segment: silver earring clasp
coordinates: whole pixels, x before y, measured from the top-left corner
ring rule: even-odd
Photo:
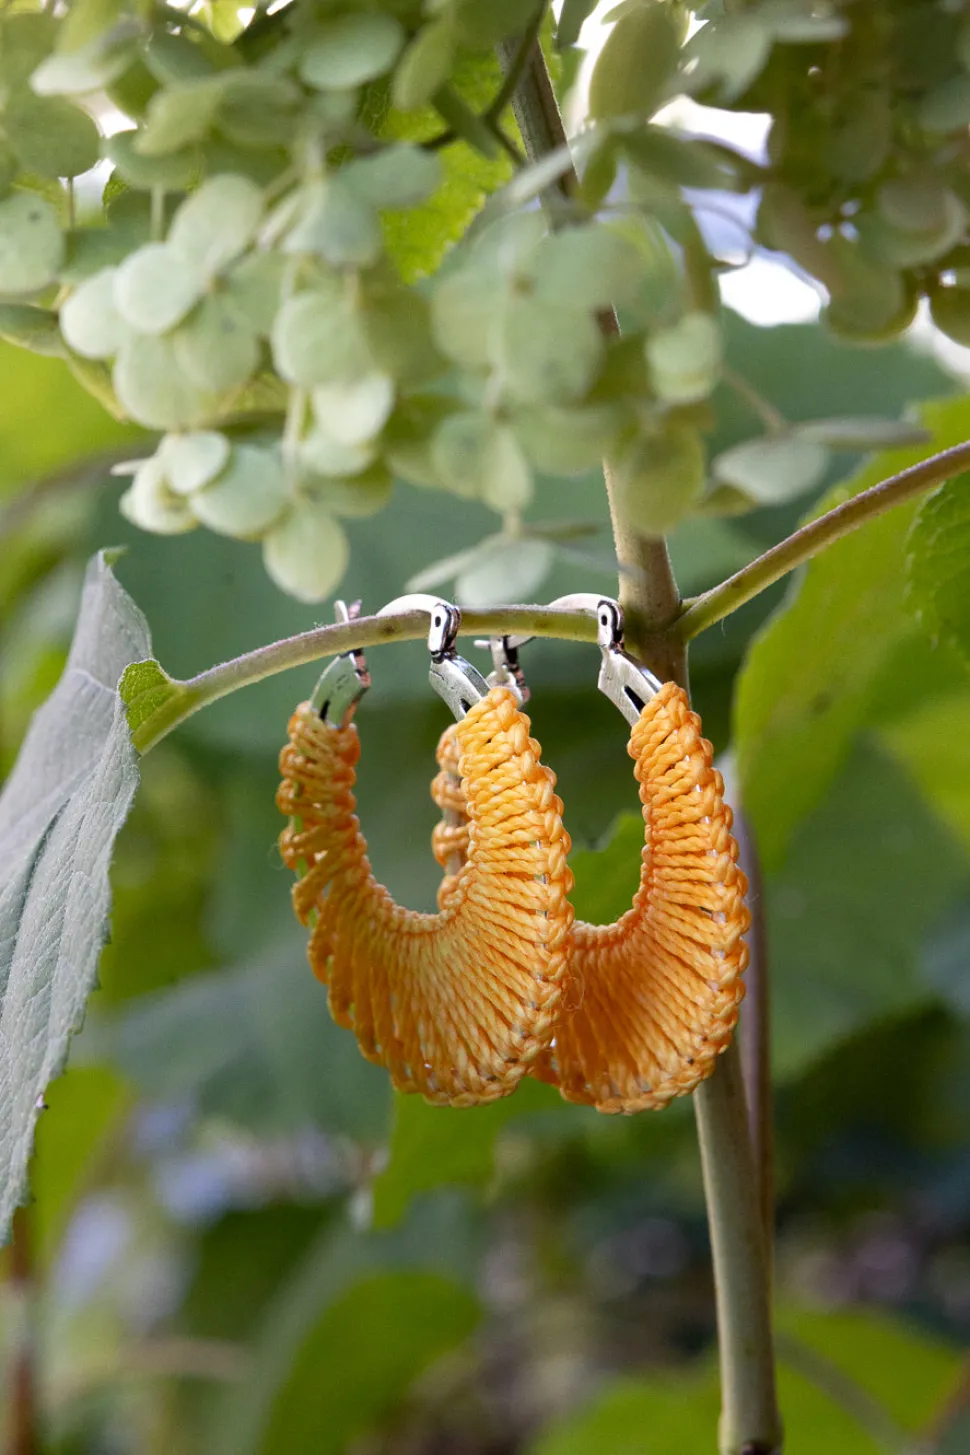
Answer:
[[[493,668],[486,679],[489,687],[502,686],[513,692],[520,707],[530,699],[530,690],[526,682],[517,647],[512,637],[508,635],[486,639],[476,639],[475,647],[491,652]]]
[[[647,701],[659,691],[662,685],[659,679],[625,650],[623,612],[618,602],[596,593],[580,592],[562,596],[549,603],[550,608],[581,610],[595,615],[597,620],[597,643],[601,652],[601,664],[597,687],[619,710],[631,725],[636,723]],[[503,639],[509,648],[514,650],[535,638],[524,636],[511,636]]]
[[[597,643],[602,655],[597,687],[618,709],[631,725],[636,724],[645,705],[661,688],[662,684],[656,676],[625,651],[623,644],[623,610],[616,601],[605,597],[599,600],[597,607]]]
[[[311,699],[311,707],[323,720],[340,727],[346,726],[350,721],[357,706],[372,683],[363,650],[352,649],[335,657],[320,676]],[[345,624],[351,621],[360,613],[360,602],[355,602],[349,608],[341,599],[334,602],[334,613],[337,624]]]
[[[461,609],[439,597],[421,593],[413,593],[394,599],[376,614],[383,616],[408,611],[427,611],[430,617],[428,647],[431,658],[429,677],[432,687],[447,705],[457,720],[462,719],[474,704],[486,696],[490,685],[473,665],[458,654],[455,645],[461,622]]]

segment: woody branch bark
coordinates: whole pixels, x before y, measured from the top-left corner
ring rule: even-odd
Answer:
[[[714,1266],[722,1388],[722,1412],[719,1439],[722,1455],[771,1455],[781,1447],[781,1428],[776,1399],[767,1260],[740,1063],[734,1044],[721,1057],[716,1071],[694,1094]],[[637,535],[619,507],[608,463],[603,473],[611,512],[617,558],[622,567],[619,596],[627,614],[629,647],[661,677],[687,686],[686,640],[672,629],[681,605],[665,541]],[[512,101],[528,158],[534,162],[565,145],[567,140],[541,47],[536,43]],[[562,179],[567,194],[576,183],[575,175]],[[513,51],[500,51],[500,59],[508,66]],[[603,321],[610,333],[616,328],[615,317]]]

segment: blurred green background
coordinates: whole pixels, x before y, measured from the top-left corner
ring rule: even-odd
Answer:
[[[313,686],[312,667],[252,687],[192,719],[143,762],[143,785],[116,852],[112,941],[67,1073],[49,1089],[23,1222],[40,1304],[39,1368],[49,1450],[129,1455],[682,1455],[712,1450],[717,1408],[713,1299],[695,1133],[689,1104],[629,1119],[598,1117],[532,1082],[493,1108],[456,1112],[397,1097],[331,1020],[309,969],[277,850],[276,761],[290,710]],[[964,1354],[970,1331],[970,688],[963,663],[924,634],[902,600],[905,541],[914,508],[903,507],[822,556],[801,580],[774,589],[696,642],[690,666],[695,703],[719,754],[733,753],[764,855],[777,1101],[778,1236],[775,1272],[782,1404],[791,1455],[970,1450]],[[111,424],[58,362],[2,348],[0,375],[0,773],[64,664],[86,557],[101,545],[126,545],[117,573],[148,617],[160,662],[178,676],[326,619],[283,597],[264,576],[258,549],[207,534],[149,539],[122,521],[108,464],[144,447],[136,433]],[[576,851],[577,913],[609,918],[624,908],[638,871],[639,831],[623,722],[595,690],[596,652],[538,643],[526,652],[534,729],[558,775]],[[970,433],[970,403],[957,380],[905,343],[865,356],[806,324],[759,329],[728,313],[729,363],[791,418],[896,412],[929,398],[930,444],[865,463],[866,483]],[[361,710],[360,811],[378,875],[410,906],[432,907],[437,873],[429,848],[434,743],[447,717],[428,689],[420,644],[373,652],[374,689]],[[342,592],[374,610],[427,563],[486,535],[492,517],[466,502],[400,485],[388,511],[353,526],[353,558]],[[711,585],[790,531],[810,500],[732,520],[693,520],[671,543],[683,593]],[[603,491],[593,477],[539,489],[533,518],[587,520],[596,531],[561,558],[543,593],[611,587]],[[734,394],[722,395],[712,453],[752,434],[753,422]],[[0,1326],[12,1339],[16,1300],[0,1291]],[[858,466],[842,456],[828,485]]]

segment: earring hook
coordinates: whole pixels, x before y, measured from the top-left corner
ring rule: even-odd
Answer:
[[[461,622],[461,612],[459,607],[439,597],[424,593],[412,593],[397,598],[383,607],[376,615],[383,616],[409,611],[426,611],[430,618],[427,646],[431,657],[429,679],[432,687],[448,706],[457,720],[463,718],[474,704],[487,695],[490,685],[473,665],[457,653],[455,645]]]
[[[490,651],[494,668],[486,679],[490,687],[503,686],[512,691],[521,706],[528,702],[531,694],[519,658],[518,647],[513,644],[513,638],[506,635],[483,639],[476,639],[475,646],[481,649]]]
[[[636,723],[647,701],[659,691],[662,685],[659,679],[624,649],[624,612],[616,600],[596,593],[578,592],[562,596],[549,603],[551,608],[581,610],[595,615],[597,620],[597,643],[601,652],[601,663],[597,687],[618,709],[631,725]],[[534,638],[512,636],[504,639],[513,651]]]
[[[311,707],[323,720],[341,728],[348,725],[358,704],[372,684],[363,650],[353,648],[332,659],[319,678],[311,700]],[[361,604],[358,600],[348,607],[344,600],[334,601],[334,615],[337,624],[346,624],[359,616]]]

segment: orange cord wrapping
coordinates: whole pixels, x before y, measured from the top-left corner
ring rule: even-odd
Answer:
[[[565,1099],[593,1105],[602,1112],[629,1112],[662,1108],[673,1098],[692,1091],[713,1070],[717,1055],[726,1048],[737,1019],[748,952],[741,939],[751,921],[743,902],[748,884],[737,865],[738,847],[730,832],[733,814],[723,800],[723,781],[712,765],[713,753],[683,690],[669,682],[644,708],[627,744],[639,783],[645,830],[640,883],[630,910],[609,927],[575,922],[569,948],[570,987],[566,989],[553,1046],[538,1059],[533,1074],[558,1086]],[[439,744],[439,762],[452,767],[456,746],[449,728]],[[432,791],[436,801],[454,814],[460,807],[452,788],[448,801],[438,795],[439,776]],[[438,904],[447,904],[457,880],[454,874],[443,879]],[[437,833],[433,844],[440,863],[443,840]]]
[[[467,861],[453,881],[449,904],[438,914],[419,914],[399,906],[373,876],[355,810],[354,789],[360,746],[355,726],[333,728],[304,703],[292,717],[280,764],[284,778],[277,796],[278,807],[293,820],[279,840],[284,861],[301,875],[292,893],[300,922],[314,923],[307,953],[315,975],[329,986],[329,1005],[336,1022],[354,1030],[364,1056],[387,1067],[398,1090],[422,1093],[429,1101],[462,1107],[487,1102],[509,1094],[551,1039],[565,976],[566,942],[571,924],[569,849],[552,771],[540,764],[540,747],[529,735],[529,723],[506,688],[495,688],[456,725],[457,757],[467,815]]]

